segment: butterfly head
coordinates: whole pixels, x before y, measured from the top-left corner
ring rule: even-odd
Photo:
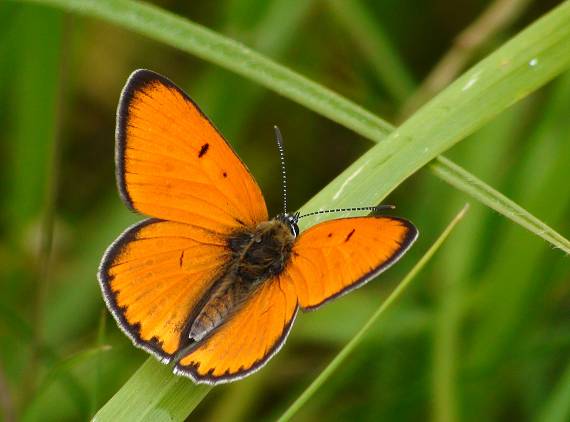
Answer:
[[[280,221],[287,225],[288,226],[291,233],[295,238],[298,236],[299,232],[299,228],[297,223],[299,219],[299,212],[295,212],[297,213],[291,214],[286,213],[277,215],[276,220]]]

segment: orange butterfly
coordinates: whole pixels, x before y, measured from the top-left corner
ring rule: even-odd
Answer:
[[[304,216],[285,212],[270,220],[260,188],[246,167],[223,137],[189,97],[168,79],[148,70],[137,70],[129,78],[122,92],[117,113],[116,144],[116,176],[121,197],[130,209],[152,217],[135,224],[120,235],[104,254],[98,274],[105,301],[120,327],[135,344],[167,363],[174,363],[174,373],[191,377],[195,382],[215,384],[240,379],[259,369],[282,347],[299,309],[311,310],[338,296],[361,286],[397,261],[418,237],[417,229],[403,218],[376,216],[337,219],[318,224],[299,235],[297,221]],[[279,149],[283,157],[280,135],[276,128]]]

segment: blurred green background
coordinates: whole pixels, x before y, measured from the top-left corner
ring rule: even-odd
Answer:
[[[278,124],[284,135],[288,161],[290,209],[298,208],[372,145],[341,126],[230,72],[123,29],[40,6],[0,2],[0,194],[2,199],[0,237],[0,419],[86,420],[109,399],[147,358],[119,331],[103,303],[95,275],[103,250],[124,228],[142,217],[129,213],[118,197],[114,177],[114,132],[116,103],[125,80],[135,68],[148,68],[163,74],[185,89],[228,138],[260,182],[272,214],[280,211],[281,194],[278,158],[271,125]],[[352,356],[298,414],[298,420],[567,420],[570,405],[570,268],[567,255],[476,202],[469,213],[432,263]],[[228,0],[210,2],[160,1],[156,4],[235,39],[350,98],[390,122],[397,123],[468,67],[560,2],[552,1],[455,1],[401,2],[394,0]],[[375,282],[315,312],[300,316],[284,349],[263,370],[245,380],[213,389],[191,416],[205,421],[273,419],[287,407],[363,324],[468,198],[423,169],[404,183],[387,201],[397,205],[397,214],[412,220],[420,228],[420,240],[401,262]],[[570,76],[564,75],[505,112],[447,154],[450,158],[517,202],[564,235],[570,233]],[[473,47],[459,35],[495,4],[503,4],[507,19]],[[432,87],[423,81],[449,51],[459,64],[439,70],[443,85]],[[485,21],[475,32],[481,34],[492,25]]]

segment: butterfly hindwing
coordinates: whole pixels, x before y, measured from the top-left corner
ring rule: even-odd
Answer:
[[[384,216],[372,216],[368,217],[345,218],[328,221],[316,225],[303,232],[294,244],[291,261],[286,267],[285,276],[290,277],[295,287],[301,308],[305,310],[314,309],[331,299],[363,285],[399,259],[417,238],[417,229],[408,221],[400,218]]]
[[[156,218],[187,223],[224,233],[241,226],[250,226],[268,219],[266,207],[261,191],[246,167],[221,135],[193,101],[181,90],[166,78],[148,70],[138,70],[131,75],[122,93],[117,112],[116,161],[118,186],[124,200],[131,209]]]
[[[292,326],[298,307],[294,287],[287,278],[275,277],[264,282],[252,296],[219,328],[197,345],[198,346],[181,358],[175,368],[175,372],[188,376],[197,382],[216,384],[242,378],[262,367],[282,346]]]
[[[128,229],[111,245],[105,254],[99,270],[99,279],[105,300],[119,325],[135,344],[165,361],[169,361],[180,347],[181,334],[193,308],[200,300],[229,258],[224,239],[206,230],[185,224],[154,219],[147,219]]]

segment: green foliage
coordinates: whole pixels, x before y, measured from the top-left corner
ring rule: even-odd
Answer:
[[[474,420],[509,419],[555,421],[568,418],[570,325],[564,317],[569,298],[567,254],[570,242],[551,227],[568,234],[570,131],[570,77],[565,75],[539,90],[570,67],[570,2],[564,2],[541,18],[538,9],[526,12],[527,29],[498,34],[482,59],[397,128],[386,122],[399,119],[397,110],[414,91],[413,80],[426,73],[425,59],[435,62],[452,35],[451,29],[436,26],[458,12],[467,13],[465,26],[478,12],[449,2],[447,12],[395,2],[274,0],[225,0],[222,7],[170,2],[171,12],[146,3],[127,0],[29,0],[56,8],[8,2],[0,3],[0,85],[3,165],[3,208],[0,299],[0,411],[7,421],[14,415],[29,420],[69,420],[94,416],[99,420],[184,420],[189,414],[214,420],[247,420],[255,417],[272,418],[299,411],[304,420],[420,420]],[[264,370],[244,381],[213,389],[171,375],[168,368],[134,350],[104,310],[94,275],[103,249],[123,229],[138,218],[128,213],[117,199],[113,179],[113,124],[117,95],[127,75],[137,66],[155,69],[186,87],[230,139],[265,188],[270,206],[278,208],[279,190],[271,127],[277,121],[285,135],[289,161],[291,200],[307,209],[376,204],[392,192],[399,214],[415,221],[422,236],[407,258],[379,280],[312,314],[301,317],[286,347]],[[425,272],[415,275],[415,287],[399,297],[381,300],[420,258],[467,195],[474,201],[472,210]],[[377,328],[366,322],[382,302],[392,306]],[[378,144],[363,154],[363,144],[341,125]],[[205,60],[197,62],[169,46]],[[308,384],[310,389],[289,407]],[[307,108],[331,120],[320,119]]]

